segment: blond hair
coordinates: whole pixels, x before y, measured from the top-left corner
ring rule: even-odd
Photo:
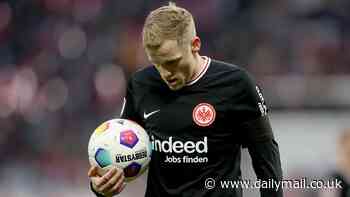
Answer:
[[[191,13],[185,9],[177,6],[173,2],[169,2],[169,5],[161,7],[153,11],[147,16],[143,29],[142,38],[144,47],[156,47],[161,45],[164,40],[176,40],[180,44],[192,39],[196,34],[195,26],[193,17]]]

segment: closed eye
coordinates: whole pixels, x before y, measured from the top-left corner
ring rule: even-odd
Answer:
[[[181,57],[171,60],[165,62],[164,64],[167,65],[174,65],[178,63],[181,59]]]

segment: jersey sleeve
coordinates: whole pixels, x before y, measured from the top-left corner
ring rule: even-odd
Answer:
[[[257,142],[253,144],[248,144],[248,150],[250,155],[252,159],[253,168],[256,173],[257,179],[267,182],[273,180],[277,183],[281,183],[283,176],[280,159],[279,149],[277,142],[273,139],[269,139],[271,140],[266,140],[262,142]],[[282,187],[278,187],[274,186],[267,188],[260,188],[261,197],[283,197],[283,192]]]
[[[123,104],[120,115],[121,118],[126,119],[132,120],[140,124],[141,124],[141,119],[139,115],[136,110],[137,108],[135,104],[135,99],[134,88],[132,83],[132,79],[131,78],[128,82],[126,93],[125,98],[124,96]]]
[[[244,87],[242,91],[242,108],[243,120],[240,126],[242,132],[243,146],[247,148],[252,159],[253,167],[258,179],[267,181],[272,179],[277,182],[282,180],[282,173],[279,150],[278,145],[274,137],[268,116],[268,109],[261,90],[252,77],[247,72],[243,76],[243,81]],[[282,188],[267,188],[265,189],[260,189],[261,195],[263,197],[282,197],[283,195]]]
[[[241,97],[239,104],[240,122],[241,120],[240,127],[244,134],[243,136],[243,145],[247,145],[249,143],[253,143],[273,139],[273,135],[272,130],[268,116],[268,109],[260,87],[256,83],[252,77],[246,72],[244,70],[242,78]]]

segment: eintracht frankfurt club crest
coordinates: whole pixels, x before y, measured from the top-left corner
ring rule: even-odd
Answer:
[[[216,116],[216,112],[214,108],[211,104],[205,103],[199,103],[194,109],[192,114],[194,122],[198,125],[204,127],[211,125],[214,121]]]

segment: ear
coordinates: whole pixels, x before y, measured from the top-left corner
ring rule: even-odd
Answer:
[[[199,37],[197,36],[195,36],[192,40],[191,44],[191,48],[192,52],[199,52],[201,47],[201,41]]]

